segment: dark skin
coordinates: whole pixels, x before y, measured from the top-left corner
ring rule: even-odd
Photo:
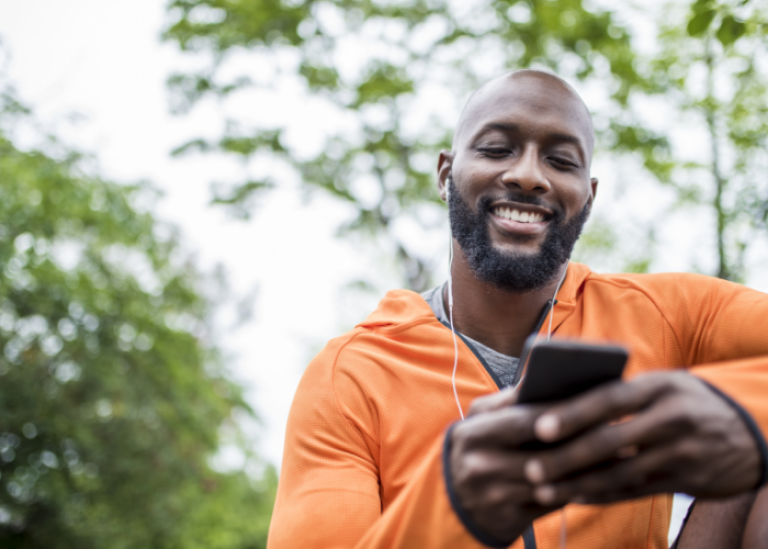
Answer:
[[[737,548],[742,546],[742,540],[747,520],[755,498],[753,491],[728,498],[712,500],[701,500],[696,502],[684,529],[681,533],[677,545],[677,549],[718,549]],[[713,522],[717,524],[717,528],[709,527]],[[759,545],[750,545],[745,547],[755,548]]]
[[[553,207],[561,209],[569,219],[594,199],[599,180],[589,178],[589,166],[592,150],[592,132],[586,108],[579,102],[579,111],[559,105],[562,91],[539,85],[532,91],[547,99],[506,95],[505,88],[481,90],[465,112],[465,119],[471,118],[471,122],[460,123],[454,144],[454,152],[441,151],[438,166],[439,190],[441,198],[446,199],[445,185],[449,174],[470,205],[483,195],[499,196],[508,188],[552,202],[552,208],[536,208],[523,204],[510,203],[500,200],[498,204],[547,215]],[[454,325],[461,332],[508,356],[519,356],[525,340],[532,330],[544,306],[552,297],[565,266],[551,282],[542,288],[523,294],[508,293],[478,281],[467,264],[461,247],[453,240]],[[516,234],[497,223],[492,223],[490,232],[493,245],[512,253],[535,254],[544,239],[546,228],[533,235]],[[493,98],[494,93],[506,104],[516,102],[518,106],[515,112],[501,114]],[[509,310],[517,311],[515,318],[510,318]]]
[[[742,541],[742,549],[768,549],[768,488],[764,488],[757,493],[750,513],[747,520]]]
[[[514,541],[534,519],[570,502],[607,503],[663,492],[685,492],[698,497],[726,497],[753,489],[759,480],[760,458],[756,443],[736,411],[697,378],[681,372],[646,374],[629,381],[609,384],[553,406],[514,406],[514,392],[507,390],[475,400],[467,420],[452,429],[451,469],[455,489],[467,514],[492,537],[502,541]],[[494,81],[475,96],[462,117],[451,152],[442,151],[438,167],[440,195],[445,199],[445,185],[450,174],[466,202],[475,209],[485,196],[501,200],[506,190],[535,195],[546,205],[536,209],[524,205],[492,201],[489,232],[493,246],[510,254],[536,254],[547,233],[552,210],[560,209],[568,221],[596,196],[597,180],[589,177],[593,138],[588,112],[575,92],[553,77],[525,71]],[[518,356],[545,303],[552,298],[560,276],[555,277],[546,287],[523,294],[505,293],[477,279],[468,266],[458,244],[454,241],[453,284],[455,328],[505,355]],[[496,208],[509,208],[540,215],[543,222],[524,227],[499,219]],[[520,446],[533,441],[555,442],[570,440],[549,450],[527,451]],[[631,421],[615,422],[630,415]]]
[[[735,548],[748,549],[768,549],[768,487],[756,492],[749,492],[725,499],[701,500],[696,502],[691,512],[686,525],[679,537],[676,549],[731,549]]]

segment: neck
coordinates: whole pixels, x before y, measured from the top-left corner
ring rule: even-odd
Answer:
[[[567,263],[561,266],[553,280],[541,288],[524,293],[513,293],[504,291],[491,284],[478,280],[472,272],[460,247],[454,242],[454,260],[451,268],[453,295],[453,323],[456,330],[473,339],[505,355],[519,357],[526,339],[532,333],[544,307],[553,297],[567,267]],[[444,296],[447,311],[448,298]]]

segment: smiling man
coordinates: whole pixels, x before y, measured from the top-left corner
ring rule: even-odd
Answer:
[[[281,477],[269,540],[269,548],[394,548],[559,547],[564,533],[571,548],[666,547],[672,492],[681,491],[705,498],[732,496],[756,489],[768,480],[768,398],[768,341],[761,326],[768,315],[768,296],[729,282],[696,275],[598,275],[568,259],[590,212],[599,181],[589,176],[594,140],[590,115],[578,95],[558,77],[537,71],[518,71],[494,80],[473,95],[462,114],[451,151],[442,151],[438,163],[438,190],[449,206],[453,244],[452,281],[421,295],[403,290],[389,292],[376,311],[349,333],[331,341],[307,368],[291,408]],[[623,342],[632,351],[623,382],[608,384],[564,402],[546,406],[513,405],[529,334],[551,332],[554,336]],[[554,443],[546,449],[530,450],[535,441]]]

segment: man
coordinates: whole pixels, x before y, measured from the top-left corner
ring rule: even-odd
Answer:
[[[289,418],[282,474],[269,539],[269,548],[393,548],[558,547],[564,533],[569,547],[666,547],[672,492],[683,491],[698,497],[727,497],[758,488],[768,477],[764,434],[768,427],[768,340],[762,327],[768,315],[768,296],[737,285],[696,275],[599,275],[567,260],[592,206],[598,183],[589,173],[594,141],[590,115],[577,94],[558,77],[528,69],[493,80],[472,96],[457,127],[452,151],[441,152],[438,165],[439,192],[449,204],[453,241],[452,284],[422,295],[406,291],[389,292],[376,311],[350,333],[331,341],[309,366],[298,389]],[[518,378],[528,334],[551,332],[556,336],[621,341],[632,351],[623,382],[612,383],[553,406],[515,406],[511,387]],[[535,440],[558,444],[547,450],[527,450]],[[453,341],[451,323],[460,339]]]

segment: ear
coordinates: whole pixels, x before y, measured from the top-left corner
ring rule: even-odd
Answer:
[[[590,180],[591,189],[592,193],[592,200],[594,200],[596,196],[597,192],[598,184],[599,183],[598,178],[592,177]]]
[[[448,177],[451,173],[452,164],[454,157],[453,152],[446,150],[442,150],[439,155],[439,158],[437,168],[438,181],[437,183],[439,195],[443,201],[446,201],[446,189]]]

